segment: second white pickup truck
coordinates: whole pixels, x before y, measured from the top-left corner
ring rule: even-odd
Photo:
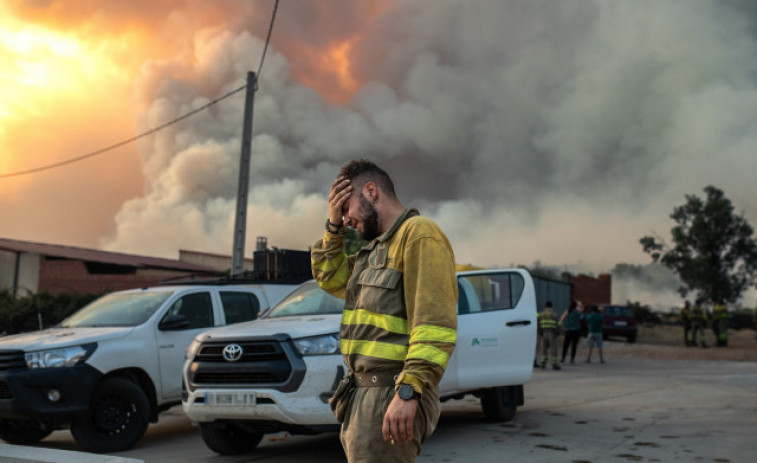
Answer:
[[[311,281],[302,285],[256,321],[213,329],[198,335],[188,349],[184,372],[185,395],[182,402],[184,412],[199,425],[204,443],[216,453],[229,455],[251,452],[266,433],[285,431],[295,434],[310,434],[338,430],[338,424],[327,402],[346,371],[339,349],[338,333],[343,301],[329,295]],[[521,269],[458,272],[458,331],[457,344],[440,384],[441,400],[460,399],[471,393],[480,399],[484,415],[490,420],[509,421],[514,417],[517,407],[524,403],[523,387],[531,378],[536,338],[536,303],[534,286],[530,273]]]

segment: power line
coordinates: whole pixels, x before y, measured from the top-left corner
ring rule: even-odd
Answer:
[[[245,89],[246,84],[210,102],[166,123],[130,138],[104,148],[69,159],[55,163],[39,167],[21,171],[4,174],[0,174],[0,179],[5,178],[30,174],[55,168],[74,163],[107,152],[145,137],[177,123],[199,112],[204,110],[220,101],[233,95]]]
[[[277,11],[279,2],[279,0],[276,0],[275,3],[266,39],[265,44],[261,58],[259,64],[258,70],[256,74],[259,78],[267,50],[270,40]]]
[[[107,152],[136,141],[166,128],[192,116],[229,97],[247,88],[245,84],[204,105],[193,110],[163,124],[132,137],[114,144],[79,156],[55,163],[30,169],[10,173],[0,174],[0,179],[31,174],[56,168],[81,161]],[[257,76],[260,75],[271,36],[279,2],[279,0],[276,0],[273,11],[262,55],[259,64]]]

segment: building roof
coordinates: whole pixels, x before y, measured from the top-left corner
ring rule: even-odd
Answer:
[[[112,252],[69,246],[39,243],[0,238],[0,251],[35,253],[46,256],[67,259],[101,263],[139,268],[155,268],[204,273],[218,273],[212,267],[184,262],[177,260],[136,255]]]

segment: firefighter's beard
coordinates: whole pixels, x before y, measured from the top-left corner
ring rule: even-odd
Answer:
[[[371,241],[379,236],[378,214],[373,204],[366,199],[361,195],[359,196],[360,206],[360,212],[362,216],[362,233],[358,229],[360,238],[365,241]]]

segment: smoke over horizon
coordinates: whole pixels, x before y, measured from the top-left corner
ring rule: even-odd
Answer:
[[[757,223],[753,172],[757,171],[757,70],[755,28],[757,12],[748,1],[681,0],[622,2],[605,0],[555,1],[443,0],[434,2],[402,1],[318,2],[281,2],[255,102],[247,233],[248,252],[258,235],[281,248],[304,249],[321,236],[329,185],[341,166],[352,158],[371,158],[393,176],[401,201],[438,221],[449,237],[459,262],[487,266],[519,264],[540,260],[555,266],[581,264],[610,269],[618,262],[648,263],[637,240],[654,231],[667,238],[672,209],[710,184],[720,187],[752,224]],[[241,92],[180,123],[139,142],[145,191],[120,205],[112,232],[100,237],[100,244],[108,250],[175,257],[178,249],[231,253],[244,97]],[[190,0],[157,2],[147,11],[119,3],[128,22],[166,28],[160,56],[142,62],[132,88],[139,132],[161,124],[242,85],[247,71],[258,69],[273,2],[213,2],[213,9]]]

